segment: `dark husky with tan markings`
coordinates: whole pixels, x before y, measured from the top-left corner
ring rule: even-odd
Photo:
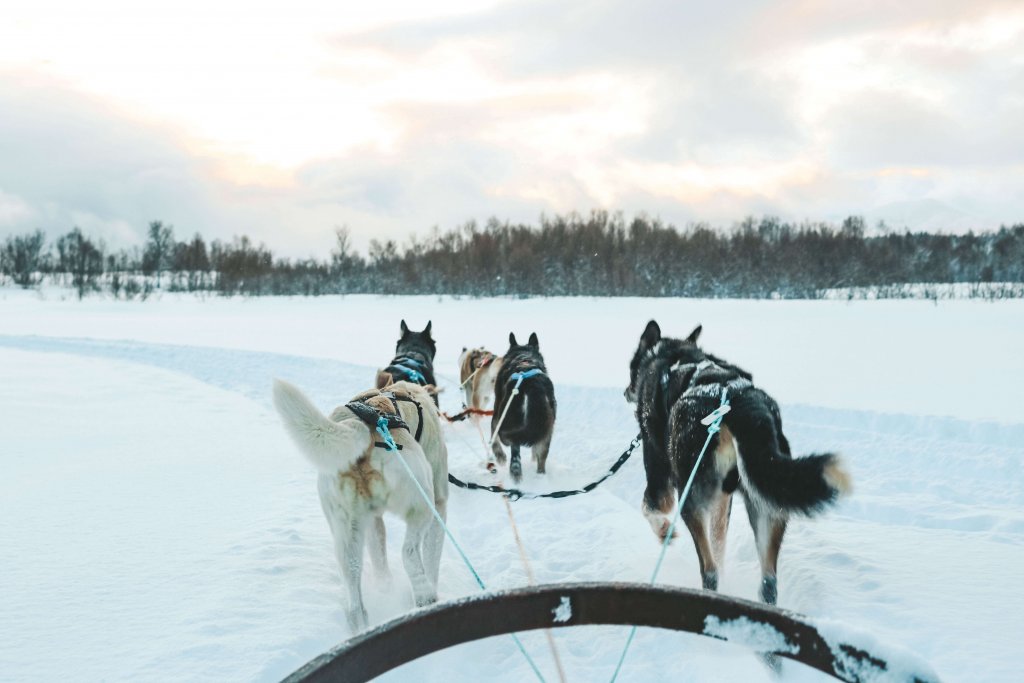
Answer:
[[[425,328],[420,332],[411,331],[403,318],[400,324],[401,337],[396,344],[395,356],[385,368],[378,371],[375,383],[376,388],[382,389],[394,382],[406,381],[423,386],[437,387],[433,369],[433,360],[436,354],[436,344],[431,334],[432,322],[428,321]],[[435,405],[439,405],[436,388],[432,393]]]
[[[502,359],[495,386],[494,414],[492,418],[492,449],[498,463],[503,464],[507,458],[501,444],[509,445],[511,449],[510,474],[514,482],[520,482],[522,475],[520,452],[521,446],[529,446],[539,474],[544,474],[556,416],[556,404],[553,385],[547,373],[536,333],[532,333],[526,346],[518,344],[513,332],[509,336],[510,347]],[[522,381],[518,394],[513,395],[516,380],[512,377],[517,373],[528,373],[532,371],[539,371]],[[497,439],[493,437],[498,429]]]
[[[836,454],[816,454],[794,459],[782,430],[780,410],[774,399],[753,384],[751,374],[702,350],[696,343],[702,328],[698,326],[686,339],[663,338],[657,322],[649,321],[630,366],[630,382],[625,398],[636,403],[636,413],[642,434],[647,482],[642,509],[655,532],[663,541],[680,496],[709,432],[700,421],[720,405],[723,389],[727,390],[731,410],[724,417],[720,432],[712,437],[681,513],[695,544],[705,589],[717,590],[719,569],[722,564],[734,490],[742,494],[754,534],[762,572],[760,596],[764,602],[774,604],[777,599],[777,559],[790,514],[815,515],[850,489],[850,478]]]

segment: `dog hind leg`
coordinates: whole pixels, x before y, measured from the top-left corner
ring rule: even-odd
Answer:
[[[546,464],[551,442],[551,438],[550,436],[532,446],[531,451],[537,463],[537,474],[546,474]]]
[[[376,516],[370,528],[368,545],[370,561],[377,579],[386,585],[391,583],[391,574],[388,565],[386,550],[386,529],[383,517]]]
[[[777,579],[777,562],[787,523],[787,519],[778,511],[770,512],[762,509],[757,501],[752,501],[748,495],[746,502],[748,514],[755,538],[762,575],[760,591],[760,597],[763,602],[774,605],[777,601],[778,590]]]
[[[425,538],[431,525],[436,524],[436,520],[427,512],[420,510],[412,510],[406,516],[407,527],[402,552],[404,566],[411,582],[415,602],[417,606],[422,606],[436,602],[436,587],[432,585],[424,564],[423,549]]]
[[[444,543],[444,530],[441,524],[432,518],[429,526],[424,536],[423,547],[423,555],[426,574],[435,596],[438,588],[439,567]],[[435,506],[442,519],[446,520],[446,500],[435,500]]]
[[[502,389],[496,387],[495,405],[494,412],[491,419],[491,448],[496,461],[499,465],[503,465],[507,461],[507,457],[501,442],[501,436],[496,436],[501,420],[501,416],[505,408],[505,399]]]
[[[511,444],[511,456],[509,468],[510,475],[514,483],[519,483],[522,478],[522,467],[520,450],[521,448],[519,444]]]
[[[346,615],[350,629],[355,634],[365,629],[368,623],[368,615],[363,602],[361,586],[365,529],[363,520],[354,516],[344,520],[337,520],[330,525],[334,535],[336,556],[348,594],[349,603]]]
[[[496,461],[499,465],[504,465],[507,460],[507,456],[502,446],[500,437],[493,440],[491,445],[492,451]]]
[[[711,523],[711,540],[712,552],[715,563],[721,569],[724,565],[727,534],[730,521],[732,505],[732,495],[722,492],[713,504]]]
[[[703,589],[717,590],[718,584],[718,571],[707,532],[707,520],[702,510],[684,510],[683,519],[692,537],[699,560]]]

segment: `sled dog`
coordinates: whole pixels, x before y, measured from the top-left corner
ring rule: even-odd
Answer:
[[[502,359],[496,378],[494,411],[491,424],[492,450],[498,464],[504,464],[506,456],[502,443],[511,447],[510,475],[514,482],[520,482],[522,475],[520,447],[529,446],[539,474],[544,474],[556,416],[556,404],[553,385],[547,374],[536,333],[532,333],[526,346],[518,344],[513,332],[509,334],[510,347]],[[517,373],[525,375],[517,395],[513,396]]]
[[[292,440],[317,469],[320,502],[334,539],[336,556],[349,597],[347,619],[354,633],[368,626],[361,588],[363,552],[367,535],[370,559],[379,578],[390,579],[385,548],[385,528],[382,516],[386,510],[403,520],[407,529],[401,553],[417,607],[436,601],[439,566],[444,533],[406,469],[396,458],[403,458],[444,519],[448,494],[447,452],[436,407],[425,388],[406,382],[394,383],[387,391],[369,390],[325,416],[298,388],[281,380],[274,380],[273,401]],[[374,427],[380,415],[389,419],[389,431],[401,452],[390,451]]]
[[[702,350],[696,343],[702,329],[699,325],[686,339],[663,338],[659,325],[652,319],[644,330],[630,366],[630,383],[625,392],[627,400],[634,403],[642,437],[647,484],[641,510],[660,539],[665,539],[675,507],[709,432],[700,421],[721,405],[722,389],[727,389],[731,410],[724,417],[720,431],[711,440],[682,511],[683,520],[692,537],[699,560],[704,589],[717,590],[719,570],[722,564],[734,490],[742,494],[755,538],[762,574],[760,598],[769,605],[777,602],[777,561],[788,519],[791,514],[815,515],[851,489],[851,480],[838,455],[829,453],[793,458],[782,428],[780,410],[774,399],[753,384],[751,374]]]
[[[470,349],[464,347],[459,357],[460,382],[464,395],[464,407],[476,412],[471,413],[471,417],[475,422],[479,420],[483,411],[491,410],[495,384],[502,360],[482,347]]]
[[[384,388],[393,382],[408,381],[422,386],[429,385],[436,385],[433,369],[433,362],[436,352],[436,345],[431,335],[432,322],[428,321],[426,327],[420,332],[411,331],[403,319],[400,324],[401,335],[396,345],[395,355],[387,367],[378,371],[375,384],[376,388]],[[434,403],[439,405],[435,390]]]

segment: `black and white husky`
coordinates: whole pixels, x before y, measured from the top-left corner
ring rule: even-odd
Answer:
[[[428,321],[426,327],[420,332],[411,331],[403,319],[400,324],[401,335],[396,345],[395,355],[386,368],[378,371],[375,386],[382,389],[393,382],[406,381],[423,386],[436,386],[432,363],[436,353],[436,344],[431,335],[432,322]],[[436,406],[438,400],[436,394],[434,400]]]
[[[644,331],[630,366],[630,384],[625,393],[628,401],[637,403],[636,412],[642,435],[647,483],[641,510],[661,540],[665,539],[675,507],[709,432],[701,420],[720,406],[723,389],[727,389],[731,410],[725,415],[720,432],[712,438],[683,508],[682,517],[695,543],[705,589],[717,590],[719,569],[723,560],[733,492],[738,490],[744,497],[749,520],[753,529],[762,572],[760,596],[765,603],[777,602],[777,560],[788,518],[792,514],[814,515],[850,489],[850,478],[836,454],[817,454],[794,459],[783,431],[778,403],[752,383],[751,374],[702,350],[696,343],[702,328],[698,326],[686,339],[663,338],[658,324],[651,320]]]
[[[509,334],[510,347],[501,362],[494,389],[495,401],[491,427],[492,450],[498,463],[503,465],[507,458],[502,443],[511,447],[510,474],[514,482],[520,482],[522,475],[520,447],[529,446],[539,474],[544,474],[556,416],[556,404],[553,385],[547,374],[536,333],[532,333],[526,346],[518,344],[513,332]],[[518,394],[512,394],[519,376],[523,377]]]

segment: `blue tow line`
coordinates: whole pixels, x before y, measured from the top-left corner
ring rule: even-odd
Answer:
[[[727,398],[728,392],[728,387],[723,385],[720,406],[707,416],[701,420],[701,424],[707,426],[708,435],[703,447],[694,465],[681,495],[672,521],[663,541],[661,550],[650,580],[649,585],[653,586],[659,573],[669,544],[672,538],[676,524],[681,515],[683,507],[691,489],[698,468],[714,435],[720,431],[722,420],[731,408]],[[615,683],[636,633],[637,627],[633,625],[610,682]]]
[[[377,421],[376,430],[386,445],[388,450],[394,452],[415,485],[420,494],[427,503],[436,520],[442,527],[446,535],[460,555],[481,590],[486,591],[487,589],[482,579],[440,515],[430,497],[418,480],[406,460],[400,453],[388,427],[388,419],[382,415]],[[514,632],[511,636],[537,677],[543,683],[547,682],[534,661],[527,652],[518,636]]]

